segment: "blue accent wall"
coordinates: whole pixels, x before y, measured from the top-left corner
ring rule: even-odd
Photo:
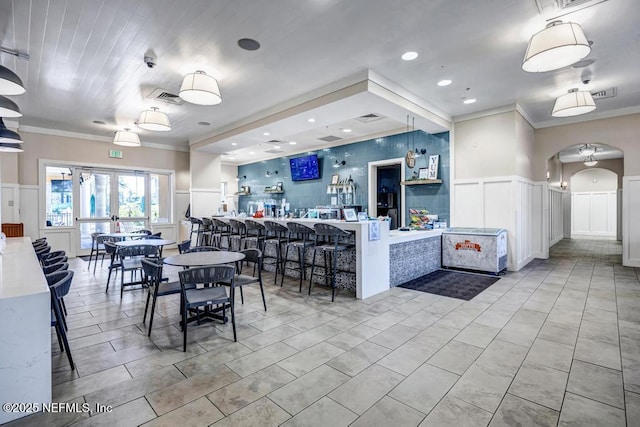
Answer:
[[[326,188],[330,183],[332,175],[338,173],[341,180],[351,177],[356,185],[355,205],[362,205],[368,212],[368,162],[404,157],[409,148],[426,149],[425,154],[417,158],[415,168],[409,169],[403,164],[407,180],[421,168],[427,168],[430,155],[439,155],[438,178],[442,180],[442,184],[430,185],[415,185],[406,187],[406,203],[404,207],[408,219],[408,208],[425,208],[432,214],[436,214],[449,223],[450,191],[450,164],[449,133],[429,134],[422,131],[415,131],[405,133],[297,154],[290,157],[297,157],[311,153],[317,153],[320,162],[321,178],[316,180],[292,182],[290,172],[289,157],[285,157],[239,166],[238,175],[248,177],[239,182],[240,186],[250,186],[252,196],[239,196],[239,210],[248,212],[248,205],[250,201],[285,198],[290,205],[292,213],[296,209],[330,205],[331,196],[326,193]],[[264,187],[278,182],[283,182],[284,195],[264,194]],[[346,165],[334,169],[333,165],[337,161],[346,160]],[[272,172],[278,170],[278,175],[265,176],[266,171]]]

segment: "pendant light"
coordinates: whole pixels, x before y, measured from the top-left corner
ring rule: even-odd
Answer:
[[[552,109],[552,117],[568,117],[580,115],[588,113],[596,109],[596,105],[590,92],[586,91],[580,91],[576,88],[575,88],[568,91],[568,93],[557,98]]]
[[[140,128],[151,131],[170,131],[171,127],[168,116],[164,113],[159,111],[157,107],[151,107],[151,109],[143,111],[141,115],[140,119],[137,124]]]
[[[129,128],[125,128],[123,131],[119,131],[115,132],[113,143],[117,145],[133,147],[140,146],[141,144],[138,133],[132,132]]]
[[[18,133],[8,129],[5,125],[1,116],[0,119],[0,143],[7,144],[21,144],[23,141]]]
[[[587,157],[591,156],[595,154],[597,150],[596,146],[592,144],[585,144],[581,146],[580,146],[578,150],[580,156],[584,156]]]
[[[548,24],[546,28],[532,36],[529,42],[522,66],[523,70],[529,72],[542,72],[549,71],[565,67],[575,63],[584,58],[590,53],[591,49],[590,45],[584,34],[580,25],[575,23],[564,23],[561,21],[554,21]]]
[[[595,166],[598,162],[596,158],[592,155],[591,155],[586,159],[584,161],[584,165],[588,167]]]
[[[179,93],[180,97],[187,102],[199,105],[216,105],[222,102],[219,87],[216,79],[202,71],[196,71],[193,73],[189,74],[184,77]]]
[[[5,67],[0,65],[0,95],[19,95],[25,93],[24,85],[20,78],[14,72],[9,69]]]
[[[17,104],[8,98],[4,96],[0,96],[0,117],[7,117],[11,118],[22,117],[22,114]]]

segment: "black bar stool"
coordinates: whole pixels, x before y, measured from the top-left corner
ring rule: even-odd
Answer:
[[[202,223],[200,232],[198,237],[197,246],[208,246],[212,245],[213,226],[213,222],[210,218],[205,217],[201,218]]]
[[[230,246],[230,224],[226,222],[216,218],[212,218],[213,226],[214,227],[212,237],[213,241],[213,245],[217,247],[222,248],[222,238],[226,239],[227,243],[227,251]]]
[[[199,238],[199,234],[201,230],[202,226],[202,220],[199,218],[194,217],[190,217],[191,227],[189,239],[197,243]],[[193,237],[194,233],[195,235],[195,240]]]
[[[315,237],[315,233],[314,229],[302,224],[294,222],[290,222],[287,224],[288,232],[285,254],[282,263],[283,269],[282,267],[281,288],[283,285],[284,277],[286,270],[299,271],[300,275],[299,288],[299,292],[301,292],[303,278],[306,279],[306,273],[305,260],[306,248],[314,246]],[[289,249],[291,248],[297,252],[297,259],[293,260],[289,260]],[[287,263],[296,262],[299,264],[295,267],[287,266]]]
[[[266,230],[265,226],[261,223],[248,219],[244,221],[246,229],[246,236],[244,242],[244,249],[248,249],[249,242],[255,242],[255,248],[263,251],[266,234]]]
[[[289,230],[285,225],[271,221],[265,221],[264,224],[266,231],[266,238],[263,245],[264,248],[263,253],[263,265],[267,264],[270,265],[275,265],[275,270],[274,285],[277,284],[278,271],[283,275],[283,265],[282,267],[283,253],[282,248],[287,242],[287,238]],[[273,245],[275,245],[276,256],[274,258],[267,249]]]
[[[315,240],[309,285],[309,296],[313,282],[314,270],[318,267],[323,269],[323,276],[325,280],[325,285],[328,285],[328,279],[331,278],[332,298],[334,302],[336,285],[337,261],[337,253],[346,251],[355,245],[344,242],[351,237],[351,233],[329,224],[318,223],[314,225],[315,235]],[[323,265],[316,265],[316,255],[318,251],[322,252],[324,260]]]
[[[243,247],[245,239],[247,235],[247,229],[244,222],[233,219],[229,219],[230,228],[229,245],[228,250],[233,251],[233,246],[232,241],[237,239],[238,243],[238,251],[240,251]]]

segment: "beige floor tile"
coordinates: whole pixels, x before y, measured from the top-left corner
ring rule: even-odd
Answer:
[[[389,353],[392,350],[370,342],[365,342],[357,346],[327,362],[328,365],[352,377],[356,375]]]
[[[290,415],[277,405],[265,397],[249,405],[229,416],[213,424],[216,427],[244,427],[248,426],[275,427],[280,425],[290,418]]]
[[[361,416],[351,425],[354,427],[384,427],[392,425],[397,427],[401,427],[405,426],[409,427],[418,425],[424,418],[425,414],[415,410],[400,402],[387,396],[385,396],[366,412]]]
[[[578,327],[570,326],[549,321],[546,321],[539,332],[538,337],[539,338],[571,346],[575,346],[576,341],[579,329]]]
[[[244,338],[240,340],[242,344],[255,351],[269,346],[280,341],[301,333],[301,331],[288,325],[282,325],[280,327],[261,333],[255,335],[248,338]]]
[[[558,426],[625,426],[625,412],[617,408],[607,405],[567,392],[564,401],[558,424]]]
[[[575,359],[606,367],[617,370],[621,370],[620,349],[620,345],[579,337],[578,338],[574,354]]]
[[[460,333],[455,336],[455,340],[461,342],[481,348],[486,348],[489,344],[496,336],[500,332],[500,328],[483,325],[475,323],[471,323],[464,329]]]
[[[369,341],[391,349],[395,349],[419,333],[421,329],[414,328],[407,326],[396,324],[384,331],[370,338]]]
[[[158,415],[162,415],[212,392],[240,379],[240,377],[224,365],[214,368],[209,374],[204,374],[189,378],[165,388],[156,391],[146,395],[146,398]]]
[[[638,394],[627,391],[625,392],[626,414],[627,427],[636,427],[640,426],[640,394]]]
[[[245,377],[266,367],[297,353],[297,351],[283,343],[277,343],[252,353],[246,355],[227,363],[226,365],[242,377]]]
[[[463,343],[452,340],[426,362],[429,364],[459,375],[463,374],[482,352],[482,349]]]
[[[327,342],[340,348],[347,350],[356,346],[380,333],[380,330],[363,324],[360,324],[333,337],[327,340]]]
[[[399,323],[402,325],[408,326],[422,330],[423,330],[430,326],[442,318],[443,316],[442,314],[434,313],[424,309],[411,315],[401,322]]]
[[[425,364],[419,368],[405,379],[389,393],[389,396],[425,414],[429,413],[456,382],[459,378],[459,376],[431,365]]]
[[[190,377],[201,374],[207,374],[215,367],[237,359],[252,352],[250,349],[237,342],[225,346],[215,350],[214,353],[208,352],[196,355],[184,360],[176,361],[175,365],[186,377]]]
[[[179,425],[183,425],[191,427],[205,427],[225,417],[207,398],[203,397],[170,412],[152,420],[142,425],[145,427],[173,427]]]
[[[600,366],[575,360],[572,365],[566,391],[622,409],[625,408],[624,402],[623,381],[621,372]]]
[[[305,409],[283,424],[282,427],[323,427],[327,426],[338,427],[347,427],[359,416],[327,397],[324,397]]]
[[[377,364],[406,376],[408,375],[416,369],[432,356],[436,350],[427,344],[423,344],[413,341],[409,341],[396,349],[378,361]]]
[[[275,365],[273,365],[229,385],[215,391],[207,396],[224,414],[228,415],[240,409],[265,396],[275,390],[294,380],[296,377]]]
[[[110,386],[132,378],[124,366],[119,366],[84,377],[78,378],[74,380],[54,386],[52,392],[53,401],[64,402],[88,394],[109,386]]]
[[[106,412],[92,416],[78,423],[73,426],[109,427],[116,426],[137,426],[153,419],[157,416],[147,401],[143,398],[140,398],[115,408],[110,412]]]
[[[557,425],[559,412],[518,397],[507,393],[490,424],[493,427],[510,427],[515,425],[530,426],[545,426],[552,427]]]
[[[527,362],[549,367],[563,371],[568,373],[571,366],[574,348],[570,346],[542,339],[536,339],[531,348],[525,360]]]
[[[383,331],[400,322],[406,319],[408,316],[404,314],[395,312],[385,312],[363,323],[365,325]]]
[[[332,337],[341,333],[341,331],[328,325],[320,325],[320,326],[313,328],[287,339],[283,340],[284,343],[298,350],[303,350],[315,345]]]
[[[463,375],[453,387],[447,395],[456,398],[476,406],[492,413],[497,409],[501,401],[513,379],[515,373],[510,375],[496,367],[473,364]]]
[[[447,395],[441,400],[420,425],[420,427],[438,427],[445,426],[468,427],[473,427],[486,426],[491,419],[492,414],[473,405]]]
[[[339,386],[349,380],[350,377],[326,365],[323,365],[318,368],[271,393],[268,397],[284,409],[290,414],[295,415]]]
[[[532,364],[524,364],[518,372],[509,389],[509,393],[558,411],[561,409],[563,398],[567,383],[568,375],[567,373],[543,366]]]
[[[329,397],[354,412],[360,415],[364,413],[380,399],[404,379],[402,375],[377,365],[372,365],[329,394]]]
[[[307,373],[321,365],[345,352],[344,350],[325,342],[320,343],[295,354],[279,362],[277,365],[298,377],[299,377]]]

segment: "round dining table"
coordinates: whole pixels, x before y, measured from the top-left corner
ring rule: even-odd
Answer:
[[[202,252],[187,252],[187,253],[170,256],[164,259],[164,263],[169,265],[187,267],[199,267],[213,265],[218,265],[231,263],[243,260],[245,257],[244,253],[224,251],[206,251]]]
[[[129,232],[120,232],[118,233],[101,233],[100,236],[107,237],[121,238],[125,239],[126,238],[145,237],[147,235],[143,233]]]
[[[145,246],[154,246],[159,247],[159,256],[162,256],[162,251],[164,246],[169,245],[177,243],[173,240],[161,239],[147,239],[143,238],[141,239],[131,240],[127,240],[115,242],[116,247],[127,247],[144,245]]]

